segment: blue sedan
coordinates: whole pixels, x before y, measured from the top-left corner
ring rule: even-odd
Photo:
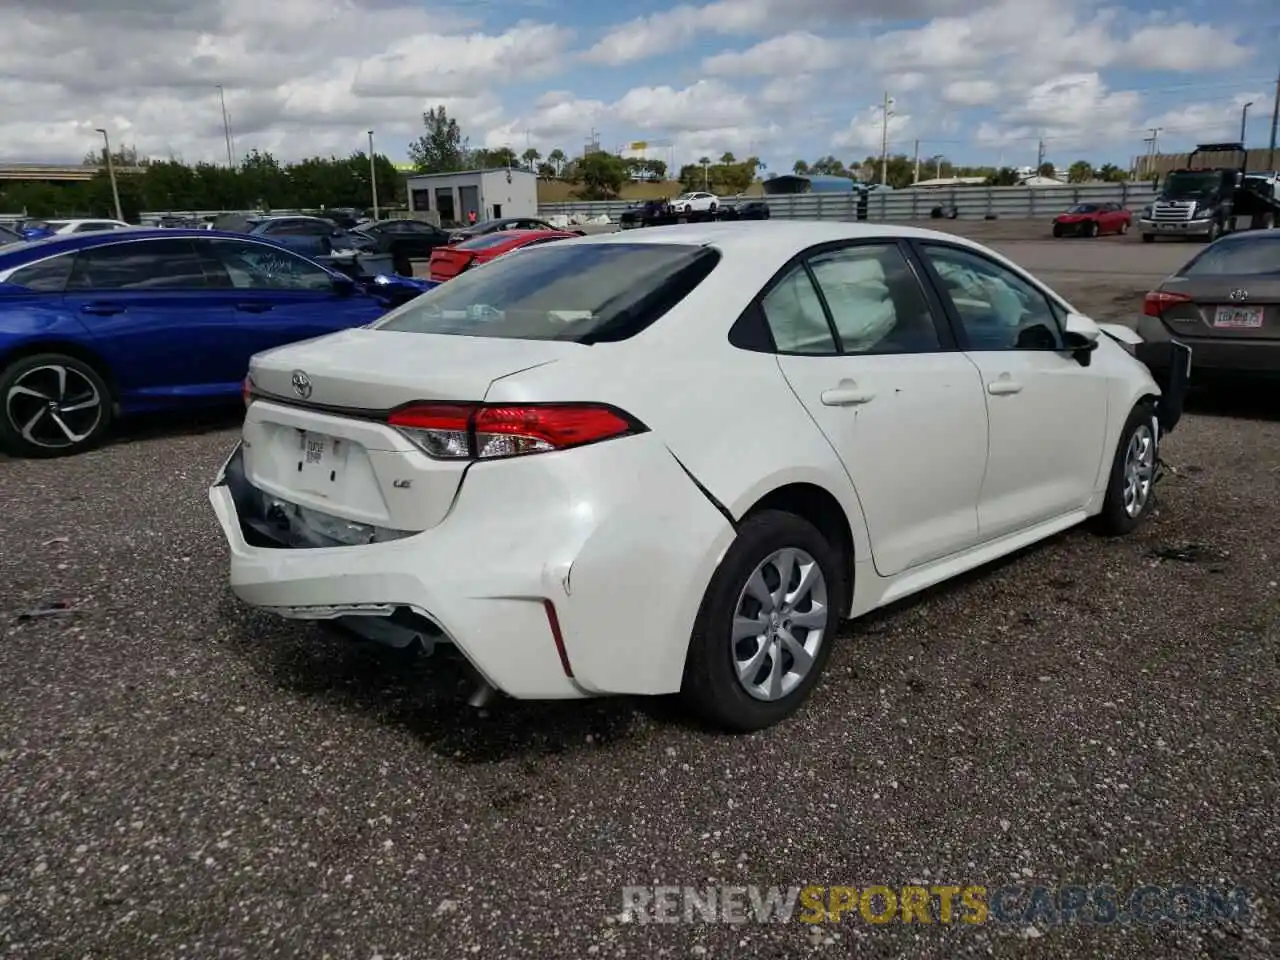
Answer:
[[[388,301],[365,292],[355,281],[267,240],[214,231],[187,229],[133,229],[126,231],[58,237],[0,248],[0,447],[21,456],[50,457],[82,452],[102,440],[115,417],[237,400],[251,355],[279,345],[371,323],[384,312]]]

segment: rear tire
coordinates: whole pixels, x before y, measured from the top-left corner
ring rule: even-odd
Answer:
[[[779,511],[764,511],[746,518],[708,586],[690,640],[680,697],[688,707],[715,727],[734,732],[748,732],[775,725],[795,713],[810,694],[830,655],[845,592],[839,553],[814,526],[796,515]]]
[[[1120,225],[1119,231],[1120,235],[1124,235],[1128,233],[1130,226],[1129,221],[1122,221]]]
[[[1119,536],[1131,533],[1147,519],[1155,506],[1155,475],[1158,465],[1158,436],[1152,421],[1155,415],[1155,405],[1144,399],[1133,408],[1122,430],[1110,471],[1103,507],[1097,518],[1097,526],[1104,535]]]
[[[110,391],[102,376],[88,363],[67,355],[48,353],[19,358],[0,374],[0,448],[20,457],[45,459],[75,455],[96,447],[108,433],[113,417],[113,403]]]

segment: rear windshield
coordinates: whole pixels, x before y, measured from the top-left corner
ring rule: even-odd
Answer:
[[[549,244],[523,249],[519,257],[500,257],[482,270],[464,272],[387,315],[374,328],[395,331],[514,339],[555,340],[588,343],[623,340],[637,333],[664,315],[706,278],[720,258],[713,248],[679,244],[647,243]]]
[[[1079,204],[1069,209],[1071,210],[1067,212],[1079,214],[1095,212],[1099,209],[1095,204]]]
[[[1268,233],[1255,236],[1247,236],[1210,246],[1183,267],[1178,275],[1188,277],[1256,275],[1280,274],[1280,238]]]
[[[513,239],[508,233],[498,232],[479,236],[456,245],[456,249],[469,250],[479,250],[502,245],[508,243]]]

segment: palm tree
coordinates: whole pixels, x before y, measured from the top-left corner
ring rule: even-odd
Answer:
[[[562,173],[564,164],[568,158],[561,148],[554,148],[548,156],[549,162],[554,166],[557,177]]]
[[[537,149],[530,147],[522,153],[521,158],[525,164],[530,170],[534,170],[536,165],[537,161],[541,159],[541,154]]]

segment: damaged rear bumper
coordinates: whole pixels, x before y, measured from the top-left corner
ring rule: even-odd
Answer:
[[[1189,346],[1175,339],[1160,341],[1144,341],[1134,345],[1134,356],[1148,367],[1162,392],[1157,404],[1157,416],[1162,433],[1167,434],[1173,431],[1182,416],[1191,375],[1192,352]]]

